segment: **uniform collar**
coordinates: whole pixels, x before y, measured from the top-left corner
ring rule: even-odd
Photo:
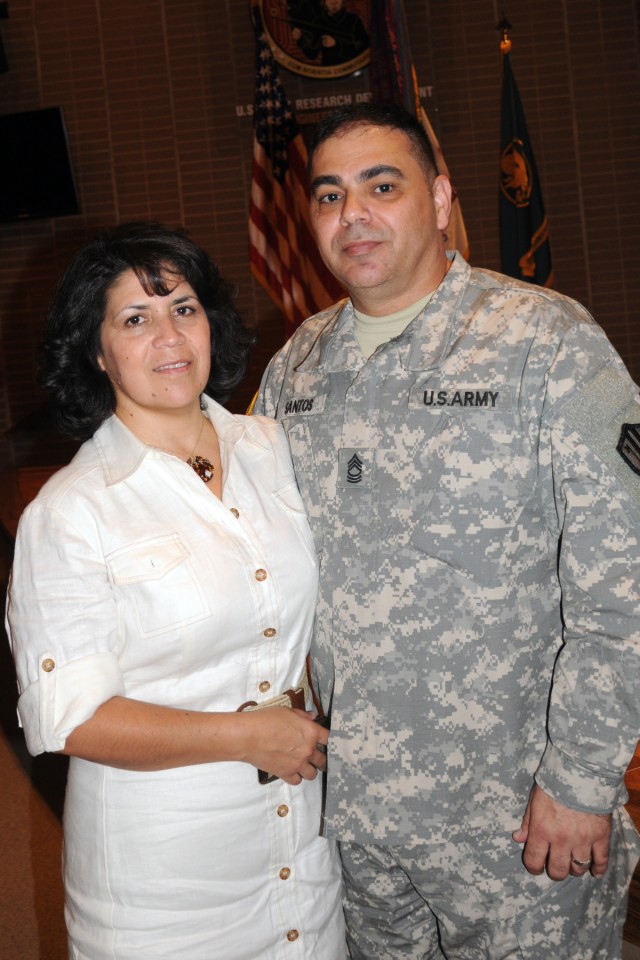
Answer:
[[[459,308],[469,281],[471,269],[459,252],[446,253],[450,263],[449,269],[430,301],[417,317],[412,321],[398,340],[398,344],[404,367],[408,370],[424,370],[429,367],[435,367],[440,364],[449,351],[450,346],[464,322],[463,313]]]
[[[471,269],[459,252],[446,253],[450,263],[449,270],[427,305],[396,340],[400,361],[407,370],[422,370],[427,366],[436,366],[447,352],[450,343],[455,334],[454,326],[451,322],[456,315],[468,283]],[[356,338],[354,310],[351,300],[345,300],[326,311],[318,319],[326,321],[303,360],[296,364],[296,372],[316,370],[331,372],[360,369],[366,362]]]

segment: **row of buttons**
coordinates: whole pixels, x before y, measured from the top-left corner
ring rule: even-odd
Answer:
[[[282,818],[287,816],[289,812],[289,807],[285,804],[281,804],[277,809],[278,816]],[[290,868],[285,867],[280,870],[279,874],[280,878],[284,880],[289,879],[291,872]]]
[[[268,577],[267,571],[262,568],[258,568],[255,572],[255,579],[259,582],[264,582]],[[276,636],[277,632],[276,628],[272,627],[264,629],[263,634],[266,638],[270,639]],[[262,694],[268,692],[271,688],[271,682],[264,680],[259,685],[259,690]],[[233,507],[229,511],[238,519],[240,515],[238,509]]]
[[[279,817],[283,818],[287,816],[289,812],[289,807],[285,804],[280,804],[277,809],[277,813]],[[290,929],[287,934],[287,940],[290,942],[295,942],[299,937],[299,931],[295,929]],[[289,879],[291,872],[290,868],[284,867],[279,872],[279,877],[283,880]]]
[[[260,582],[264,582],[268,577],[267,571],[262,568],[258,568],[255,572],[255,579]],[[269,691],[271,687],[271,683],[267,680],[260,682],[258,689],[261,693],[265,693]],[[272,638],[276,636],[277,630],[270,626],[263,631],[263,635],[267,638]]]

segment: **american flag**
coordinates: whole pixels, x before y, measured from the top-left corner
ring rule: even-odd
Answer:
[[[309,216],[309,189],[306,169],[307,151],[294,114],[279,77],[277,67],[261,26],[257,30],[256,68],[257,74],[254,107],[254,146],[249,224],[249,240],[251,271],[285,315],[285,334],[289,334],[306,318],[345,296],[343,289],[321,260],[311,228]]]
[[[409,36],[403,0],[371,0],[370,27],[370,46],[371,50],[370,79],[372,98],[374,102],[389,102],[401,106],[416,115],[426,130],[434,152],[439,173],[451,178],[440,144],[420,101],[418,84],[410,52]],[[447,249],[458,249],[465,257],[469,257],[469,245],[458,195],[454,188],[452,209],[446,235]]]

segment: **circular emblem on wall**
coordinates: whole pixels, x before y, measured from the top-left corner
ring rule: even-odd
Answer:
[[[502,192],[509,201],[517,207],[526,207],[529,203],[532,191],[532,175],[530,163],[526,155],[522,141],[514,139],[503,151],[501,155],[500,180],[500,185]]]
[[[322,79],[341,77],[355,72],[368,64],[370,59],[369,36],[370,0],[257,0],[266,34],[276,60],[288,70],[304,76]]]

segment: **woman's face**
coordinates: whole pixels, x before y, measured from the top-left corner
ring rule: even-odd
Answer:
[[[116,413],[127,423],[133,424],[148,414],[185,410],[198,402],[210,374],[210,330],[208,318],[192,287],[180,277],[168,272],[165,278],[170,291],[166,296],[146,293],[132,269],[126,270],[111,287],[101,331],[101,351],[97,359],[99,366],[108,376],[116,395]]]

